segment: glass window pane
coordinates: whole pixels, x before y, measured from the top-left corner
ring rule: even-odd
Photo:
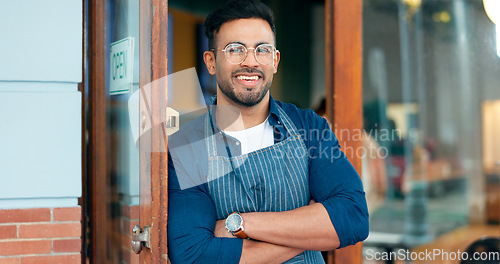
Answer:
[[[500,156],[491,149],[500,147],[499,142],[485,135],[500,134],[500,127],[492,125],[500,120],[492,101],[500,100],[500,58],[497,54],[497,28],[487,15],[481,0],[393,1],[365,0],[363,9],[364,69],[363,81],[365,145],[384,150],[387,155],[372,155],[363,160],[363,175],[370,212],[370,226],[371,236],[365,244],[365,261],[376,252],[383,252],[387,249],[415,249],[440,246],[445,250],[463,250],[476,238],[482,235],[499,235],[486,229],[479,232],[470,231],[471,224],[498,223],[498,217],[491,216],[499,211],[490,204],[491,197],[497,195],[490,185],[498,185],[498,165],[494,164]],[[452,235],[460,228],[473,233],[467,238],[458,238],[454,245],[439,242],[438,238]]]

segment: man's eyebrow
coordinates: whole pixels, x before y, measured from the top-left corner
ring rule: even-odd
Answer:
[[[226,44],[226,46],[230,44],[239,44],[245,46],[247,45],[243,43],[238,41],[232,41],[234,42],[230,42]]]
[[[260,43],[256,43],[255,47],[256,47],[262,44],[271,44],[268,42],[258,42]]]
[[[244,46],[247,47],[247,45],[246,44],[239,41],[232,41],[234,42],[230,42],[226,44],[226,46],[230,44],[239,44]],[[255,48],[256,47],[262,44],[271,44],[268,42],[263,41],[265,42],[259,42],[255,44]]]

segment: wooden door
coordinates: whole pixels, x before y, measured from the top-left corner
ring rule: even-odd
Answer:
[[[85,66],[84,80],[88,78],[88,88],[84,101],[84,122],[88,139],[84,143],[87,147],[83,156],[85,166],[83,182],[84,230],[83,263],[167,263],[166,230],[167,208],[167,167],[166,136],[164,126],[167,89],[166,78],[161,78],[167,75],[167,32],[168,24],[167,1],[151,0],[138,1],[130,0],[83,0],[85,17],[84,26]],[[116,94],[110,93],[111,60],[113,56],[111,46],[123,39],[130,39],[134,45],[129,55],[136,55],[130,62],[134,65],[129,74],[133,75],[129,92]],[[149,228],[149,247],[143,249],[137,256],[131,247],[132,227],[136,225]],[[137,106],[137,113],[133,114],[135,108],[130,106]],[[139,133],[133,134],[135,128]]]

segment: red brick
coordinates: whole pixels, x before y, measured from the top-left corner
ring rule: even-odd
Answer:
[[[136,254],[131,250],[123,249],[122,247],[121,252],[121,259],[123,263],[132,264],[139,264],[139,256],[140,255]]]
[[[0,258],[0,264],[19,264],[19,258]]]
[[[57,253],[66,252],[80,252],[81,250],[81,246],[82,242],[81,239],[70,239],[68,240],[54,240],[53,243],[53,251]]]
[[[121,222],[122,232],[127,234],[131,234],[134,226],[139,224],[139,220],[130,220],[126,218],[121,218],[120,220]]]
[[[72,254],[70,255],[59,255],[39,256],[25,257],[21,258],[21,264],[81,264],[81,255],[79,254]]]
[[[120,235],[119,233],[119,239],[121,240],[121,244],[123,248],[126,248],[132,250],[131,238],[131,234],[125,234],[121,233]]]
[[[0,239],[6,239],[13,238],[17,238],[17,226],[13,225],[8,225],[4,226],[0,226]]]
[[[128,218],[133,219],[139,219],[140,215],[139,214],[139,206],[131,206],[129,207],[130,213],[130,217]]]
[[[120,253],[120,259],[122,263],[130,264],[128,263],[130,263],[130,259],[131,253],[130,255],[130,250],[128,250],[121,248]]]
[[[38,208],[34,209],[18,209],[0,210],[0,223],[8,223],[29,222],[39,222],[50,221],[51,216],[49,208]]]
[[[51,224],[44,224],[22,225],[19,226],[19,238],[53,238],[76,237],[81,237],[81,223],[53,223]]]
[[[16,255],[31,254],[46,254],[51,253],[51,240],[36,240],[34,241],[8,241],[0,242],[0,256]]]
[[[123,205],[121,207],[121,214],[127,218],[132,219],[139,219],[139,206],[137,205],[133,206]]]
[[[81,207],[70,207],[66,208],[54,208],[53,211],[53,221],[81,221]]]
[[[125,216],[126,218],[130,218],[130,213],[129,206],[127,205],[121,204],[120,207],[120,212],[121,216]]]

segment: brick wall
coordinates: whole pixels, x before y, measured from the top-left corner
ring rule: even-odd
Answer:
[[[119,236],[121,241],[120,245],[120,263],[125,264],[139,264],[139,255],[132,251],[131,240],[131,235],[132,229],[135,225],[139,224],[139,206],[121,205],[120,224],[120,232]]]
[[[0,210],[0,264],[43,264],[47,263],[54,264],[81,264],[81,207],[69,207],[67,208],[47,208],[25,209],[16,209]]]

